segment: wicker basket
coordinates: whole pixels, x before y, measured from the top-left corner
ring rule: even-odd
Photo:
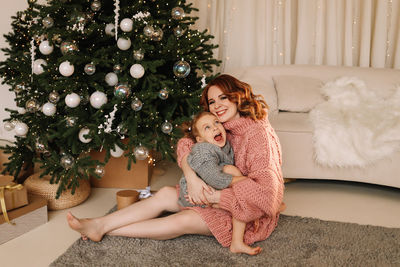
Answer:
[[[68,208],[73,207],[85,201],[89,196],[91,191],[90,182],[86,180],[81,180],[80,185],[75,191],[74,195],[71,194],[71,190],[68,190],[62,193],[58,199],[55,198],[58,187],[58,184],[50,184],[50,176],[45,176],[40,179],[40,172],[39,172],[32,175],[27,178],[24,184],[27,189],[29,194],[37,195],[47,199],[48,205],[48,210],[59,210]]]

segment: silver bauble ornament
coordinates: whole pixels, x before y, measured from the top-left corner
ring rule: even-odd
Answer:
[[[139,61],[143,59],[144,57],[144,53],[142,49],[137,49],[139,50],[134,50],[133,53],[133,57],[134,59]]]
[[[74,159],[72,156],[68,155],[63,155],[60,160],[60,163],[63,168],[67,170],[72,168],[74,165],[75,164]]]
[[[122,68],[123,67],[119,64],[117,64],[113,66],[113,72],[116,73],[120,73]]]
[[[57,45],[61,44],[62,40],[61,35],[59,34],[54,34],[52,38],[52,41],[56,43],[56,45]]]
[[[30,112],[31,113],[37,112],[39,110],[40,106],[37,100],[33,99],[28,99],[30,100],[26,101],[25,106],[26,111]]]
[[[165,100],[168,98],[169,94],[168,90],[165,88],[164,88],[160,90],[158,95],[160,99]]]
[[[128,132],[128,128],[122,123],[120,123],[117,127],[117,132],[123,135],[126,135]]]
[[[182,27],[178,26],[173,29],[174,34],[176,37],[180,37],[183,36],[184,32],[185,34],[185,31]]]
[[[93,63],[89,63],[85,65],[84,68],[84,72],[88,75],[93,75],[95,73],[96,69],[95,65]]]
[[[63,55],[69,54],[73,52],[78,51],[78,47],[75,42],[65,41],[61,43],[60,48],[61,51]]]
[[[25,91],[26,86],[25,88],[25,84],[21,83],[22,84],[16,84],[14,88],[14,92],[19,93],[23,91],[24,89]]]
[[[145,160],[149,156],[149,152],[147,148],[143,146],[139,145],[141,146],[135,147],[134,152],[134,156],[135,154],[136,159],[141,160]]]
[[[46,17],[42,19],[42,23],[45,28],[49,28],[53,26],[54,25],[54,21],[53,18],[46,16],[48,17]]]
[[[114,95],[119,98],[121,99],[126,98],[131,94],[131,90],[128,84],[124,83],[118,83],[114,88]]]
[[[142,109],[143,103],[137,98],[136,98],[132,101],[131,106],[131,108],[135,111],[140,111]]]
[[[41,153],[46,151],[46,149],[45,145],[38,140],[37,140],[35,144],[35,147],[37,151]]]
[[[55,91],[54,91],[50,92],[48,99],[49,101],[50,102],[54,104],[58,102],[60,98],[59,94]]]
[[[156,41],[161,41],[163,37],[163,32],[161,28],[156,28],[151,36],[151,40]]]
[[[101,8],[101,2],[96,0],[92,2],[91,5],[91,10],[95,12],[99,11]]]
[[[130,75],[134,78],[138,79],[142,77],[143,77],[143,76],[145,72],[145,71],[144,67],[140,64],[133,64],[130,69]]]
[[[184,10],[180,7],[176,7],[172,9],[171,14],[172,18],[178,20],[182,20],[185,15],[185,14]]]
[[[176,62],[173,67],[173,71],[176,77],[181,78],[186,78],[189,74],[191,69],[189,63],[183,60]]]
[[[172,132],[173,128],[172,124],[170,122],[166,121],[161,125],[161,131],[166,134],[170,134]]]
[[[12,131],[14,129],[15,125],[12,123],[8,121],[6,122],[5,122],[3,126],[6,131]]]
[[[78,118],[76,117],[67,117],[66,120],[66,125],[67,127],[71,127],[75,126],[78,120]]]
[[[153,35],[154,29],[151,25],[146,25],[143,30],[145,36],[150,37]]]
[[[103,177],[105,173],[105,169],[104,166],[100,165],[97,165],[94,171],[94,173],[100,177]]]

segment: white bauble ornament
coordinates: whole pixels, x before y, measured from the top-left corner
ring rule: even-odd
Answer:
[[[92,139],[88,137],[83,137],[88,134],[89,134],[90,131],[89,128],[85,127],[83,128],[79,131],[79,140],[83,143],[87,143],[91,142]]]
[[[65,61],[61,63],[59,67],[59,71],[62,75],[67,77],[71,76],[74,72],[74,67],[69,61]]]
[[[131,44],[131,40],[128,38],[118,38],[117,44],[118,48],[122,50],[126,50],[130,48]]]
[[[111,23],[110,23],[106,25],[105,29],[105,33],[110,36],[115,36],[115,25]]]
[[[75,93],[70,93],[72,94],[68,94],[65,98],[65,102],[68,107],[73,108],[77,107],[80,103],[81,99],[79,95]]]
[[[127,32],[128,32],[132,31],[133,27],[133,23],[132,19],[126,18],[124,18],[120,23],[120,27],[122,31]]]
[[[47,66],[47,62],[43,59],[36,59],[33,64],[33,72],[34,74],[39,75],[43,73],[44,71],[44,70],[43,66]]]
[[[97,91],[90,96],[90,103],[92,106],[93,107],[97,109],[101,108],[102,105],[107,103],[107,96],[103,92]]]
[[[22,115],[26,113],[26,112],[25,108],[21,107],[17,107],[17,112]]]
[[[113,72],[108,73],[105,77],[105,80],[108,85],[111,86],[115,86],[118,82],[118,76]]]
[[[145,70],[141,64],[136,64],[132,65],[130,69],[130,73],[133,78],[140,78],[144,75],[145,71]]]
[[[42,108],[42,112],[47,116],[53,116],[56,112],[56,106],[52,103],[48,102],[44,104]]]
[[[27,124],[26,124],[22,122],[18,122],[17,124],[16,122],[15,129],[14,127],[15,131],[15,132],[17,136],[25,136],[27,134],[28,130],[28,128]]]
[[[39,50],[42,54],[47,55],[51,54],[53,52],[54,48],[49,42],[48,40],[44,40],[46,41],[42,41],[39,46]]]
[[[115,145],[113,149],[110,150],[110,154],[114,157],[120,157],[122,156],[124,152],[119,146]]]

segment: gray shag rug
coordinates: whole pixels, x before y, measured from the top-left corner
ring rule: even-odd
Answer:
[[[267,240],[255,243],[264,250],[257,256],[251,256],[240,254],[232,254],[228,248],[223,248],[213,237],[193,235],[182,236],[172,240],[162,241],[134,238],[105,236],[102,241],[97,243],[90,241],[78,240],[65,252],[49,266],[206,266],[360,266],[400,266],[400,229],[319,220],[315,219],[281,215],[277,228]]]

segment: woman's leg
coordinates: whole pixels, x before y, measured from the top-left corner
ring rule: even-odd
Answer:
[[[207,225],[198,213],[192,210],[184,210],[177,213],[164,217],[156,218],[134,223],[114,230],[106,234],[108,235],[121,236],[146,238],[161,240],[171,239],[186,234],[191,234],[212,235]]]
[[[67,214],[67,220],[71,228],[81,233],[83,237],[87,237],[93,241],[100,241],[104,234],[113,230],[133,223],[158,217],[163,211],[174,212],[178,212],[180,209],[178,203],[178,198],[176,190],[174,187],[163,187],[152,197],[135,203],[125,208],[104,216],[102,217],[87,219],[78,219],[70,213]]]

